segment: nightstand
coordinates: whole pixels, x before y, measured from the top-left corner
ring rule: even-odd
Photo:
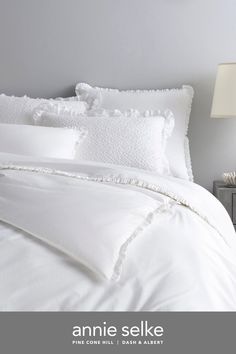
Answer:
[[[216,198],[222,203],[228,212],[231,218],[235,228],[236,230],[236,186],[234,187],[229,187],[222,181],[214,181],[213,184],[213,193]]]

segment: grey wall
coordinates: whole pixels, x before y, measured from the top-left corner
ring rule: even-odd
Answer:
[[[133,88],[149,88],[176,87],[184,83],[192,84],[196,92],[190,126],[190,137],[193,166],[196,181],[206,187],[211,188],[212,180],[220,177],[223,171],[236,169],[236,120],[231,119],[219,120],[209,118],[217,63],[227,61],[236,61],[236,0],[230,0],[64,0],[0,0],[0,91],[8,94],[53,97],[60,95],[71,95],[76,81],[85,81],[96,85],[117,87],[122,89]]]

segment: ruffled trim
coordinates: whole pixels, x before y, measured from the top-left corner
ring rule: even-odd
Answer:
[[[99,109],[88,110],[84,115],[83,113],[84,116],[95,117],[119,117],[136,118],[157,117],[161,116],[162,117],[166,118],[170,118],[170,116],[174,117],[172,112],[168,109],[164,110],[146,110],[142,112],[138,110],[134,109],[121,110],[117,109],[109,110],[110,109],[97,108]]]
[[[3,93],[1,95],[0,93],[0,97],[15,98],[22,98],[33,99],[37,99],[35,100],[41,99],[39,98],[32,98],[26,95],[20,96],[11,95],[7,95]],[[41,98],[43,100],[45,98]]]
[[[83,115],[85,113],[80,113],[81,109],[72,107],[67,103],[70,102],[77,102],[77,99],[76,101],[72,100],[74,101],[57,101],[59,102],[54,101],[46,102],[42,103],[33,110],[33,119],[36,125],[39,121],[44,113],[52,113],[58,115],[66,115],[75,116],[79,114]],[[86,110],[87,106],[86,102],[81,102],[84,106],[84,110]],[[80,102],[78,100],[78,105]]]
[[[41,97],[34,98],[30,97],[27,95],[19,96],[11,95],[7,95],[1,92],[0,97],[15,98],[17,99],[24,98],[31,100],[39,100],[53,102],[57,101],[64,102],[62,101],[68,102],[73,101],[79,101],[78,97],[76,96],[69,97],[65,98],[61,97],[53,98],[39,98]]]
[[[92,90],[97,90],[109,92],[120,93],[138,93],[136,94],[149,93],[164,92],[180,91],[184,88],[192,88],[191,86],[187,85],[182,85],[182,88],[177,88],[157,89],[140,89],[134,90],[136,89],[125,90],[121,90],[113,88],[107,88],[99,87],[95,86],[93,87],[86,83],[78,83],[75,88],[76,94],[84,93],[86,92],[87,93]]]
[[[184,147],[185,159],[187,171],[188,177],[189,175],[189,180],[192,182],[194,182],[194,178],[193,174],[191,158],[190,152],[189,141],[188,137],[186,135],[184,142]]]
[[[192,86],[187,85],[183,85],[182,88],[188,93],[189,99],[189,103],[187,107],[186,113],[185,128],[185,135],[187,135],[188,131],[189,122],[192,109],[192,105],[194,94],[194,90]]]
[[[86,102],[88,105],[90,110],[93,109],[94,109],[100,106],[102,99],[101,92],[100,92],[96,89],[85,83],[80,83],[76,85],[75,91],[80,101]]]
[[[147,111],[143,112],[143,113],[135,109],[128,109],[123,111],[121,110],[116,109],[112,110],[100,108],[96,108],[98,109],[94,109],[87,111],[86,115],[92,117],[120,117],[122,116],[130,118],[137,118],[151,116],[151,117],[155,116],[159,116],[162,115],[162,111],[158,110],[154,111]]]
[[[139,225],[137,229],[131,235],[121,247],[119,252],[119,256],[114,268],[113,274],[111,278],[112,281],[118,281],[121,275],[122,271],[123,264],[125,260],[127,255],[127,251],[129,246],[135,238],[136,238],[149,226],[150,226],[156,216],[166,211],[170,205],[170,203],[162,205],[153,211],[153,212],[149,213],[141,225]]]
[[[74,102],[79,101],[78,97],[76,96],[73,96],[64,98],[62,97],[58,97],[54,99],[55,101],[66,102]]]
[[[51,101],[56,100],[52,98],[46,99],[48,98],[38,98],[40,97],[34,98],[30,97],[26,95],[20,96],[11,95],[7,95],[3,93],[1,95],[0,93],[0,97],[14,98],[17,99],[24,98],[32,100],[40,100]]]

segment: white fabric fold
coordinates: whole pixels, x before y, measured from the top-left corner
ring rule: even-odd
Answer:
[[[119,311],[148,310],[194,311],[199,310],[236,310],[236,242],[234,229],[231,220],[222,205],[208,192],[196,184],[171,177],[163,177],[140,170],[96,163],[80,163],[55,159],[38,159],[8,154],[0,154],[0,220],[5,221],[9,226],[0,223],[0,309],[93,310],[115,310]],[[28,276],[35,279],[30,288],[34,295],[38,284],[42,284],[42,288],[48,294],[42,302],[38,302],[38,295],[31,296],[29,303],[26,302],[29,283],[25,283]],[[13,269],[25,270],[22,279],[18,281],[19,276],[13,281]],[[50,283],[49,278],[56,275],[58,271],[67,278]],[[92,280],[98,274],[104,278],[119,280],[116,282],[104,282]],[[27,232],[27,239],[23,232],[9,229],[12,225]],[[64,258],[64,254],[76,261],[73,266]],[[47,244],[54,246],[47,251],[40,248]],[[57,292],[59,298],[54,303],[52,296]],[[54,249],[61,250],[60,256],[54,253]],[[43,241],[41,246],[36,243],[36,238]],[[12,252],[17,252],[18,256],[13,260]]]

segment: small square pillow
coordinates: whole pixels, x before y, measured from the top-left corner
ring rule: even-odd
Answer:
[[[82,141],[86,135],[86,131],[84,129],[80,130],[55,128],[31,126],[31,125],[4,124],[0,124],[0,152],[41,157],[71,159],[75,157],[77,145],[82,142]]]
[[[48,104],[53,104],[57,105],[57,111],[60,108],[67,111],[71,109],[74,111],[76,109],[79,114],[85,112],[87,105],[85,102],[79,102],[75,96],[65,100],[61,99],[53,100],[43,99],[35,98],[37,99],[30,98],[26,96],[21,97],[9,96],[2,94],[0,96],[0,123],[15,124],[29,124],[34,125],[34,122],[32,118],[34,109],[41,104],[47,105]]]
[[[131,109],[138,110],[141,112],[153,110],[163,110],[168,109],[172,111],[175,118],[175,125],[172,136],[168,141],[166,154],[170,164],[171,174],[176,177],[191,180],[193,179],[187,134],[192,101],[194,92],[192,87],[188,86],[184,86],[180,89],[158,90],[139,90],[121,91],[114,89],[109,89],[89,86],[88,84],[81,83],[76,86],[76,93],[80,100],[87,102],[90,110],[95,111],[103,109],[104,110],[124,110]]]
[[[165,154],[165,149],[167,140],[171,134],[174,126],[174,119],[171,111],[166,111],[165,113],[153,112],[153,116],[145,117],[135,114],[135,118],[131,115],[119,115],[111,117],[101,116],[87,116],[79,115],[75,116],[61,115],[46,112],[42,113],[36,123],[43,126],[64,127],[83,127],[88,131],[88,135],[77,151],[76,159],[81,160],[86,160],[121,165],[154,171],[160,174],[169,174],[169,166]]]

